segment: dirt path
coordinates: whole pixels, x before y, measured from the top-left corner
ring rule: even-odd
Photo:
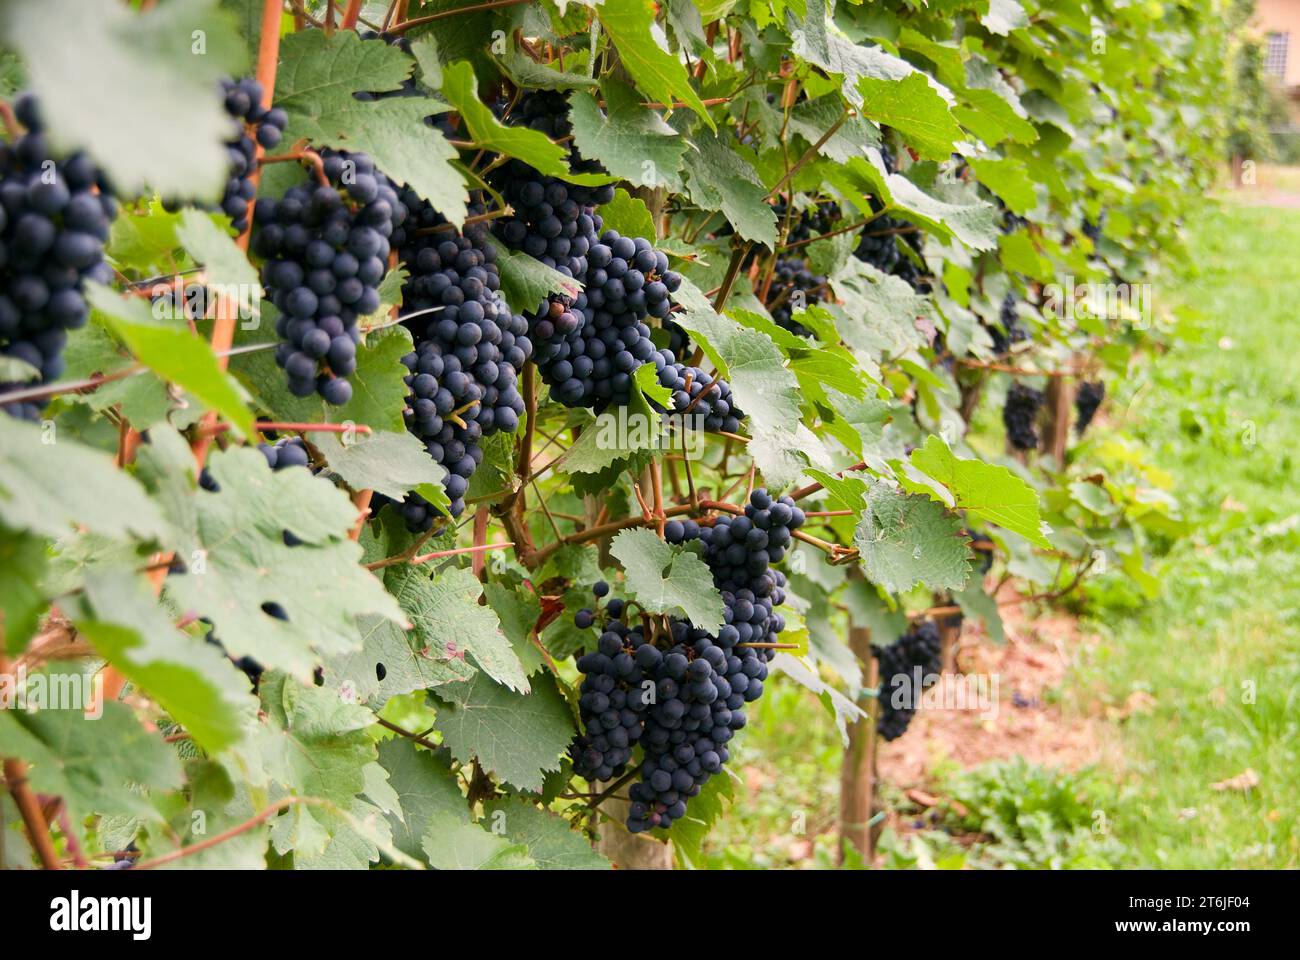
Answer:
[[[969,709],[957,709],[956,686],[963,683],[962,677],[944,677],[929,696],[942,701],[932,709],[920,709],[905,737],[881,747],[879,771],[883,779],[900,788],[925,787],[934,766],[948,761],[966,769],[990,760],[1021,756],[1032,762],[1073,769],[1116,759],[1117,744],[1105,720],[1059,705],[1056,694],[1072,662],[1088,642],[1071,616],[1051,611],[1028,620],[1017,607],[1004,607],[1007,644],[999,646],[989,641],[977,624],[966,623],[957,656],[957,669],[966,679],[983,678],[991,695],[983,712],[968,699]]]

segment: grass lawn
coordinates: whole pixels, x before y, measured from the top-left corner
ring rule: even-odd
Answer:
[[[1075,673],[1080,690],[1119,708],[1134,692],[1150,708],[1130,713],[1120,734],[1127,767],[1121,774],[1127,797],[1114,830],[1138,864],[1156,867],[1297,867],[1300,863],[1300,504],[1295,461],[1300,442],[1300,348],[1296,339],[1300,326],[1300,210],[1226,206],[1195,226],[1193,249],[1202,274],[1175,297],[1200,309],[1201,337],[1144,366],[1119,400],[1127,409],[1128,428],[1151,447],[1153,460],[1177,476],[1177,493],[1193,530],[1158,565],[1165,590],[1159,600],[1125,613],[1119,597],[1099,590],[1089,623],[1104,639]],[[1249,791],[1211,786],[1242,775],[1259,783]]]
[[[1300,495],[1293,463],[1300,446],[1300,210],[1226,205],[1194,225],[1192,248],[1201,272],[1189,286],[1162,294],[1197,309],[1193,340],[1143,362],[1117,396],[1108,398],[1107,417],[1150,445],[1152,462],[1174,474],[1189,534],[1152,563],[1165,588],[1159,600],[1145,602],[1117,576],[1090,585],[1085,629],[1099,640],[1083,648],[1058,693],[1075,715],[1107,715],[1122,759],[1075,774],[1045,771],[1013,761],[964,772],[942,767],[932,771],[937,790],[966,804],[967,816],[937,821],[905,843],[884,838],[887,865],[990,866],[1298,867],[1300,858]],[[712,866],[821,866],[833,864],[840,750],[837,734],[812,695],[788,682],[772,683],[736,748],[746,784],[706,844]],[[884,785],[889,805],[906,804],[898,785]],[[1095,832],[1099,809],[1108,831]]]

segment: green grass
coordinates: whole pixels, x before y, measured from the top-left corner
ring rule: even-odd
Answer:
[[[1229,207],[1208,214],[1193,232],[1193,246],[1202,274],[1174,297],[1200,311],[1201,338],[1147,364],[1118,400],[1129,409],[1127,428],[1151,448],[1153,461],[1177,476],[1176,491],[1193,532],[1158,563],[1163,595],[1145,606],[1125,603],[1129,592],[1102,584],[1094,592],[1090,623],[1104,639],[1075,677],[1081,697],[1096,696],[1118,708],[1135,692],[1151,696],[1149,712],[1131,712],[1122,725],[1126,814],[1115,817],[1115,836],[1130,849],[1136,862],[1153,867],[1294,867],[1300,865],[1300,563],[1300,499],[1295,464],[1300,438],[1300,392],[1297,387],[1300,220],[1300,210]],[[1250,792],[1212,790],[1211,785],[1252,769],[1261,782]]]
[[[1294,465],[1300,445],[1300,308],[1300,211],[1229,206],[1207,213],[1192,231],[1192,248],[1201,272],[1194,282],[1163,295],[1200,312],[1168,354],[1144,357],[1108,408],[1108,417],[1151,448],[1150,461],[1172,473],[1190,534],[1152,564],[1164,587],[1159,600],[1147,601],[1118,575],[1101,578],[1088,589],[1088,629],[1101,637],[1067,679],[1063,693],[1071,710],[1110,707],[1122,758],[1117,767],[1060,774],[1017,762],[986,765],[974,771],[937,770],[935,792],[964,803],[967,816],[937,809],[906,836],[885,835],[880,848],[890,867],[1300,867],[1300,494]],[[758,705],[731,766],[755,785],[737,787],[737,801],[706,841],[706,861],[713,867],[827,866],[833,864],[840,750],[837,732],[812,695],[779,678]],[[1260,781],[1251,791],[1214,790],[1211,785],[1252,769]],[[885,784],[885,801],[893,810],[909,809],[898,788]]]

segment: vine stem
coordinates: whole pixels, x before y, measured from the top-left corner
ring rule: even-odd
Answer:
[[[481,553],[492,550],[512,548],[515,544],[512,540],[504,542],[485,544],[437,551],[413,557],[410,562],[415,565],[438,559],[464,554]]]
[[[769,192],[768,196],[773,197],[777,195],[802,167],[806,165],[820,150],[849,118],[851,112],[846,108],[836,122],[795,162],[781,179]]]
[[[283,9],[282,0],[263,0],[256,74],[256,78],[263,90],[262,105],[266,110],[271,108],[275,84],[280,42],[280,21]],[[233,297],[223,296],[218,299],[217,312],[211,339],[212,350],[217,354],[219,368],[224,372],[228,366],[228,357],[221,355],[232,348],[238,317],[237,305]],[[198,468],[203,467],[212,437],[201,432],[192,449]],[[255,143],[254,162],[249,176],[255,196],[260,180],[261,162],[264,156],[263,147]],[[256,202],[254,198],[248,212],[248,224],[238,238],[237,245],[244,254],[248,251]],[[216,411],[210,411],[203,416],[203,427],[211,427],[217,420]]]
[[[56,870],[62,868],[39,803],[27,778],[27,766],[21,759],[7,758],[2,762],[5,782],[23,821],[28,837],[45,870]],[[12,676],[11,664],[8,658],[0,654],[0,675]]]
[[[797,501],[825,488],[821,482],[815,482],[805,487],[796,490],[789,495],[793,500]],[[837,479],[841,477],[846,473],[867,469],[867,464],[863,461],[859,461],[858,463],[841,471],[836,474]]]
[[[22,136],[22,130],[18,122],[11,106],[6,100],[0,99],[0,118],[11,141],[16,140]]]
[[[438,745],[428,740],[422,735],[414,733],[380,716],[376,716],[376,721],[385,728],[397,734],[429,749],[435,751],[439,749]]]
[[[642,763],[630,770],[608,787],[595,796],[587,805],[589,809],[595,809],[606,799],[640,772]]]
[[[474,13],[498,8],[526,4],[533,0],[489,0],[489,2],[447,10],[425,16],[412,19],[390,26],[388,34],[400,34],[417,26],[462,14]]]
[[[256,421],[253,428],[259,432],[338,433],[353,431],[360,434],[369,435],[373,433],[373,428],[367,425],[268,421]],[[218,434],[230,430],[230,423],[220,423],[200,429],[210,434]]]
[[[362,0],[349,0],[342,19],[341,24],[342,29],[349,30],[355,29],[359,17],[362,4]]]
[[[321,156],[314,150],[304,148],[269,157],[264,157],[260,160],[260,164],[267,164],[306,160],[310,162],[318,180],[323,186],[331,186],[328,176],[325,172]]]
[[[270,805],[248,820],[212,837],[199,842],[136,864],[133,869],[138,870],[152,869],[214,847],[264,823],[272,816],[289,807],[298,804],[333,806],[324,800],[314,797],[293,796],[283,798]]]
[[[1020,367],[995,361],[984,361],[958,358],[955,362],[960,366],[972,369],[979,369],[990,370],[1024,376],[1042,376],[1054,378],[1063,377],[1074,377],[1082,375],[1080,370],[1072,368],[1068,368],[1052,370],[1042,370]]]

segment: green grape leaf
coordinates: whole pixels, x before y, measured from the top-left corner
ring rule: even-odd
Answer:
[[[566,820],[521,798],[495,800],[485,804],[485,821],[509,839],[524,846],[531,860],[542,870],[576,870],[609,869],[609,861],[593,849],[590,843],[580,834],[573,831]]]
[[[215,493],[203,492],[190,499],[194,517],[174,515],[173,520],[184,532],[184,547],[180,552],[189,573],[168,578],[167,589],[185,608],[196,610],[213,622],[216,635],[233,657],[251,656],[263,665],[280,668],[309,683],[318,655],[336,655],[361,648],[356,618],[371,613],[401,623],[405,619],[395,600],[385,592],[378,579],[358,565],[363,549],[347,537],[358,515],[347,494],[303,468],[272,472],[260,452],[247,448],[233,448],[210,456],[207,470],[220,489]],[[279,604],[288,616],[287,622],[265,613],[264,604]],[[287,529],[301,544],[290,548],[282,540]]]
[[[545,660],[540,649],[533,639],[533,631],[541,615],[541,602],[537,594],[521,586],[512,588],[503,583],[489,581],[484,588],[489,608],[495,611],[501,622],[502,631],[509,640],[524,669],[525,675],[530,677],[545,667]]]
[[[425,97],[393,97],[364,102],[353,97],[356,92],[381,92],[396,89],[412,71],[413,61],[396,47],[380,41],[363,41],[355,31],[306,30],[291,34],[283,39],[274,101],[290,115],[284,139],[287,144],[304,137],[319,145],[368,154],[380,170],[399,183],[406,184],[458,227],[464,223],[468,195],[464,179],[452,162],[458,157],[455,149],[440,132],[423,123],[425,117],[447,111],[443,102]]]
[[[912,465],[943,485],[951,496],[951,501],[931,491],[931,498],[945,502],[950,508],[961,510],[1023,536],[1039,546],[1049,549],[1053,546],[1043,533],[1037,493],[1023,480],[1006,468],[977,460],[957,458],[941,438],[931,434],[922,447],[914,451],[910,459]]]
[[[27,761],[29,782],[36,792],[62,798],[67,809],[69,822],[77,835],[84,835],[84,820],[91,815],[125,814],[153,822],[160,816],[140,787],[160,791],[180,788],[183,774],[173,749],[155,732],[146,730],[129,706],[116,701],[102,702],[102,715],[88,715],[80,709],[0,710],[0,755]]]
[[[545,772],[557,770],[574,734],[572,713],[548,673],[535,677],[530,694],[519,694],[495,683],[486,674],[478,674],[470,683],[433,691],[443,704],[438,711],[436,726],[453,757],[462,763],[477,759],[486,771],[519,790],[536,793],[542,789]]]
[[[1016,214],[1024,215],[1035,206],[1037,201],[1033,182],[1026,173],[1024,167],[1011,158],[1002,159],[975,159],[970,162],[980,182],[1001,199]]]
[[[689,620],[698,628],[714,634],[723,624],[723,603],[706,565],[695,553],[685,548],[667,544],[649,529],[629,529],[619,533],[611,543],[610,554],[621,562],[626,572],[625,590],[648,612],[668,614]]]
[[[490,608],[479,604],[484,585],[466,568],[448,568],[431,579],[427,569],[406,564],[388,567],[384,583],[401,605],[414,626],[414,641],[430,651],[430,655],[441,659],[463,658],[467,653],[479,667],[496,681],[515,691],[528,693],[529,684],[520,660],[502,630],[496,613]]]
[[[369,434],[357,433],[349,437],[335,433],[313,434],[312,443],[320,452],[331,469],[353,490],[372,489],[396,500],[402,499],[408,491],[415,491],[440,508],[449,507],[449,501],[442,486],[447,474],[446,468],[430,457],[419,439],[409,432],[376,431]]]
[[[408,389],[403,378],[411,373],[400,360],[414,349],[411,334],[403,326],[391,326],[369,332],[357,350],[357,370],[348,378],[353,387],[352,399],[340,407],[328,404],[318,395],[298,399],[288,391],[286,375],[276,364],[271,350],[262,350],[232,357],[231,369],[234,375],[276,419],[294,422],[350,423],[369,426],[375,431],[404,432],[406,428],[402,416]],[[264,303],[263,314],[274,308]]]
[[[840,96],[834,93],[796,103],[790,112],[788,129],[804,138],[811,145],[818,143],[843,115],[843,102]],[[839,127],[818,149],[819,154],[841,163],[855,157],[863,156],[865,148],[880,145],[881,137],[879,130],[864,117],[854,116],[844,120]]]
[[[561,468],[568,474],[600,474],[608,468],[642,451],[657,450],[668,442],[660,417],[633,416],[625,406],[600,414],[565,454]],[[641,369],[650,368],[653,372],[653,365],[647,363]]]
[[[944,99],[934,88],[929,77],[919,72],[911,72],[900,80],[863,77],[858,84],[862,98],[860,106],[863,115],[879,123],[899,130],[924,159],[947,160],[962,134]]]
[[[973,577],[964,590],[952,593],[953,598],[960,607],[965,616],[981,623],[989,639],[998,645],[1006,643],[1006,634],[996,598],[986,593],[978,577]]]
[[[49,537],[63,537],[75,527],[110,538],[167,539],[167,525],[159,509],[133,477],[117,469],[112,456],[72,440],[60,438],[54,430],[6,416],[0,416],[0,523],[12,530],[26,530]]]
[[[438,870],[514,870],[535,868],[526,846],[489,831],[480,825],[461,821],[451,814],[440,812],[432,816],[421,845],[429,864]]]
[[[174,399],[167,384],[147,369],[103,384],[92,392],[66,394],[64,399],[88,406],[90,410],[98,412],[121,405],[121,415],[137,429],[143,431],[166,419],[176,405],[190,404],[189,414],[196,417],[202,415],[202,403]],[[70,334],[64,356],[66,367],[64,377],[69,380],[85,379],[98,374],[113,375],[138,364],[99,323],[93,321]],[[185,426],[182,410],[175,410],[178,425]]]
[[[988,12],[982,16],[980,21],[991,33],[1004,36],[1015,30],[1023,29],[1029,25],[1029,18],[1023,6],[1016,0],[989,0]]]
[[[123,341],[135,357],[165,380],[183,387],[211,409],[222,415],[240,436],[249,436],[253,430],[253,417],[234,378],[221,369],[209,343],[180,322],[155,319],[148,305],[139,298],[128,299],[99,284],[87,284],[86,300],[98,315]]]
[[[429,825],[438,815],[445,815],[465,824],[469,822],[468,810],[457,779],[444,756],[440,756],[418,747],[408,739],[397,737],[378,744],[379,762],[388,774],[388,783],[398,798],[401,814],[389,813],[388,819],[394,845],[409,856],[422,857],[421,840],[429,833]]]
[[[560,71],[535,61],[512,45],[507,53],[496,58],[497,62],[505,73],[521,88],[554,90],[559,89],[594,88],[598,85],[598,80],[585,74],[571,71]]]
[[[678,862],[691,869],[702,869],[706,867],[704,856],[705,842],[715,824],[724,814],[728,805],[734,800],[733,775],[724,768],[723,774],[712,777],[702,788],[698,796],[691,799],[685,816],[673,824],[670,830],[655,830],[656,835],[672,840],[674,855]]]
[[[652,216],[644,201],[637,197],[633,197],[621,187],[616,190],[614,200],[598,208],[605,228],[615,230],[624,236],[643,237],[653,241],[657,234]]]
[[[551,293],[573,298],[581,291],[581,284],[526,254],[509,251],[493,237],[488,240],[496,249],[501,284],[500,291],[512,311],[519,313],[536,313]]]
[[[49,568],[49,558],[45,541],[26,532],[6,529],[0,524],[0,636],[5,641],[0,651],[15,654],[23,650],[36,629],[41,615],[48,604],[42,582]]]
[[[937,81],[919,72],[908,62],[876,46],[858,45],[837,33],[827,30],[827,6],[824,0],[806,0],[807,14],[802,23],[798,23],[791,12],[786,13],[792,25],[793,50],[796,55],[829,73],[843,77],[842,90],[845,99],[855,108],[861,110],[864,105],[862,80],[901,81],[912,75],[918,75],[946,105],[954,101],[951,91]]]
[[[866,716],[865,712],[850,698],[824,681],[820,675],[803,661],[785,652],[778,652],[771,662],[771,670],[778,670],[816,695],[834,719],[844,746],[848,747],[848,723]]]
[[[247,677],[215,646],[179,630],[143,580],[123,571],[92,570],[86,574],[83,609],[66,611],[73,617],[79,632],[124,675],[163,706],[205,750],[216,753],[240,738],[242,725],[255,708]]]
[[[854,541],[860,551],[863,568],[871,580],[893,593],[906,592],[919,581],[934,590],[963,588],[970,571],[970,553],[960,533],[960,521],[946,513],[939,505],[922,496],[910,495],[884,482],[871,484],[867,499],[867,509],[855,532]]]
[[[693,138],[694,149],[684,156],[684,165],[688,180],[688,192],[692,201],[705,209],[721,211],[742,238],[760,243],[770,248],[776,246],[776,216],[766,201],[768,191],[749,161],[712,134],[698,133]]]
[[[618,51],[621,64],[626,68],[639,89],[654,101],[669,105],[679,101],[698,114],[712,130],[715,124],[692,85],[683,63],[659,45],[656,39],[655,4],[650,0],[606,0],[595,12]]]
[[[579,90],[570,96],[574,142],[585,157],[599,158],[603,166],[617,179],[639,186],[681,192],[680,172],[687,142],[653,110],[643,107],[636,92],[624,84],[608,79],[601,88],[606,103],[603,114],[595,96]],[[653,238],[653,233],[634,234]]]
[[[392,697],[445,684],[469,681],[478,671],[461,657],[425,647],[416,634],[383,617],[367,616],[359,620],[362,649],[327,659],[325,682],[347,696],[376,708],[382,707]],[[383,680],[379,679],[382,665]]]
[[[3,356],[0,360],[0,383],[11,384],[25,384],[40,379],[41,373],[39,369],[31,364],[15,357]]]
[[[553,142],[543,133],[526,126],[509,126],[500,122],[489,108],[478,97],[476,80],[472,66],[468,62],[460,61],[444,68],[441,90],[461,117],[477,147],[520,159],[544,175],[556,177],[580,184],[597,185],[611,182],[618,178],[596,173],[572,174],[565,161],[567,148]]]
[[[142,14],[122,4],[87,4],[78,0],[48,0],[39,4],[15,4],[6,11],[2,32],[7,46],[21,53],[53,144],[62,149],[91,148],[122,196],[136,196],[149,187],[166,196],[192,196],[216,201],[228,176],[226,142],[235,127],[223,107],[218,84],[223,76],[238,76],[246,61],[246,52],[227,15],[217,13],[213,0],[175,0]],[[141,136],[140,117],[184,118],[184,136]]]
[[[334,690],[294,682],[281,673],[264,674],[259,690],[268,723],[258,739],[264,765],[274,783],[291,795],[316,798],[329,804],[329,808],[298,803],[276,821],[273,837],[277,850],[302,852],[310,859],[324,854],[331,839],[351,823],[338,815],[352,808],[355,798],[366,789],[366,766],[377,759],[376,747],[366,729],[374,724],[374,714],[363,706],[342,700]]]
[[[769,485],[777,489],[795,482],[808,465],[830,467],[830,457],[821,441],[802,422],[797,376],[785,366],[785,358],[777,344],[767,336],[717,312],[694,284],[684,279],[674,298],[685,311],[675,316],[730,384],[740,409],[746,414],[751,441],[747,448]]]
[[[214,215],[187,208],[180,213],[176,231],[176,239],[203,269],[203,285],[212,293],[228,297],[239,306],[241,320],[256,317],[263,290],[258,273],[227,231],[214,221]]]

